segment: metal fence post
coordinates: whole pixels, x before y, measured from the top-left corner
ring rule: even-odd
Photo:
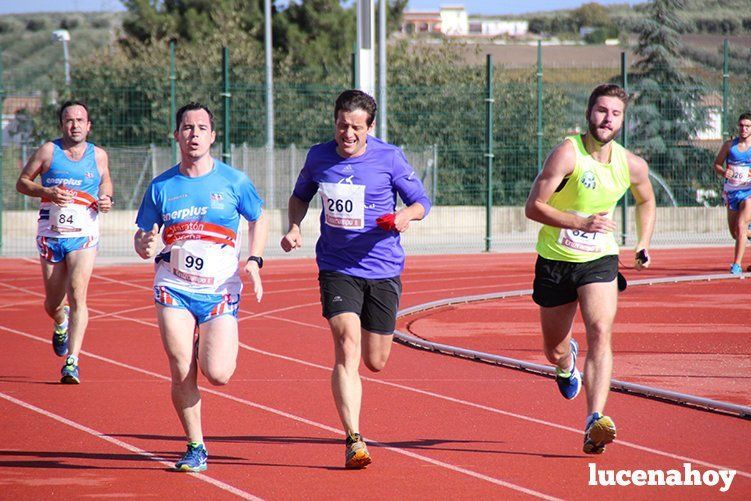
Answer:
[[[223,46],[222,53],[222,64],[223,86],[223,91],[221,95],[223,98],[223,134],[222,161],[228,164],[231,162],[230,141],[230,101],[231,95],[230,91],[229,72],[229,49]]]
[[[542,143],[543,131],[543,126],[542,122],[543,112],[542,94],[543,92],[543,75],[542,56],[541,41],[538,39],[537,48],[537,71],[536,75],[537,79],[537,167],[538,173],[542,171],[543,161],[543,147]]]
[[[289,163],[290,168],[289,173],[290,184],[287,191],[291,192],[294,188],[299,170],[298,162],[297,157],[297,148],[294,142],[289,147],[290,152],[289,155],[290,162]]]
[[[169,77],[170,83],[170,116],[169,120],[170,126],[170,133],[168,134],[168,138],[171,144],[172,159],[172,163],[176,164],[178,160],[178,148],[177,143],[172,132],[177,129],[176,118],[176,80],[175,57],[175,43],[173,39],[169,45],[170,69],[170,73]]]
[[[158,172],[157,163],[157,146],[152,142],[149,146],[151,173],[152,179],[156,177]]]
[[[4,148],[2,138],[3,133],[0,119],[0,255],[2,255],[4,240],[3,224],[2,222],[4,214],[4,192],[3,188],[5,171],[4,166]],[[2,112],[4,105],[4,91],[3,80],[2,51],[0,49],[0,117],[2,116]]]
[[[378,129],[378,137],[383,141],[388,141],[387,117],[388,117],[387,94],[387,46],[386,23],[386,0],[379,0],[378,5],[379,12],[378,17],[378,39],[378,54],[379,58],[378,63],[378,69],[379,93],[378,106],[380,113],[380,120],[377,121]]]
[[[358,51],[358,47],[357,42],[353,42],[352,63],[352,73],[351,77],[352,89],[356,89],[359,88],[359,70]]]
[[[276,207],[275,197],[276,193],[275,180],[275,140],[274,136],[275,130],[274,113],[273,76],[272,25],[271,0],[264,0],[265,29],[264,33],[265,57],[266,103],[266,203],[266,207],[270,209]]]
[[[485,251],[488,252],[492,249],[492,221],[493,199],[493,128],[493,62],[491,53],[486,55],[486,126],[486,152],[484,156],[486,157],[486,188],[487,192],[486,201],[486,226]]]
[[[622,219],[621,246],[626,244],[628,229],[628,206],[629,192],[627,191],[622,198],[621,213]],[[622,87],[628,95],[628,64],[626,51],[621,52],[621,67]],[[623,123],[621,131],[621,141],[624,148],[628,148],[628,113],[624,114]]]
[[[438,187],[438,148],[437,144],[432,144],[432,156],[433,160],[432,171],[432,182],[433,198],[432,203],[436,205],[438,204],[438,198],[439,194]]]
[[[723,42],[723,62],[722,85],[722,117],[721,115],[722,139],[724,143],[729,137],[729,131],[727,114],[728,108],[729,78],[729,61],[728,54],[729,50],[727,37]]]

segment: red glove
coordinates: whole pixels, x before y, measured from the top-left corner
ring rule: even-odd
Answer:
[[[394,222],[395,217],[395,213],[389,213],[377,218],[376,222],[379,227],[385,231],[395,231],[396,229]]]

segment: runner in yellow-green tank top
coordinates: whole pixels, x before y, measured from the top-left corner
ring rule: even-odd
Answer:
[[[565,179],[563,187],[550,198],[548,204],[561,211],[572,213],[585,217],[605,211],[612,220],[614,207],[630,186],[630,178],[626,150],[613,140],[610,162],[601,164],[586,151],[581,135],[566,137],[574,146],[576,157],[573,173]],[[612,232],[606,233],[586,232],[578,229],[560,228],[545,224],[540,231],[536,251],[546,259],[571,262],[583,262],[592,261],[605,255],[618,255],[618,245]]]
[[[648,249],[654,225],[655,202],[646,162],[614,141],[623,124],[628,97],[620,87],[609,83],[596,87],[590,96],[586,112],[588,129],[585,134],[568,137],[552,151],[531,189],[525,208],[527,217],[542,224],[536,248],[538,253],[533,288],[533,300],[539,305],[545,356],[556,368],[556,382],[561,395],[572,400],[584,387],[588,406],[583,449],[587,454],[599,454],[617,437],[613,419],[603,414],[609,391],[613,363],[611,337],[617,306],[618,246],[614,236],[617,226],[612,214],[618,201],[629,188],[636,202],[637,241],[634,266],[638,271],[649,266]],[[584,375],[575,367],[579,344],[573,339],[573,322],[579,307],[586,328],[587,352]]]

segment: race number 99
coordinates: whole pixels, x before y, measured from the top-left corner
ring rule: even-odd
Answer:
[[[186,268],[190,269],[194,269],[199,271],[203,268],[204,262],[202,258],[189,255],[187,255],[185,259],[185,264]]]

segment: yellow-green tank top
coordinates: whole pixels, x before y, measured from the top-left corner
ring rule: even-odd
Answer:
[[[585,149],[581,135],[565,137],[573,144],[576,154],[576,160],[573,172],[565,179],[565,183],[550,199],[548,204],[561,211],[576,213],[585,217],[597,213],[606,211],[612,219],[616,204],[630,186],[630,178],[626,152],[625,148],[613,141],[610,162],[606,164],[596,161]],[[536,249],[540,256],[552,260],[572,262],[588,262],[607,255],[618,255],[618,246],[613,233],[589,233],[543,225],[539,233]]]

